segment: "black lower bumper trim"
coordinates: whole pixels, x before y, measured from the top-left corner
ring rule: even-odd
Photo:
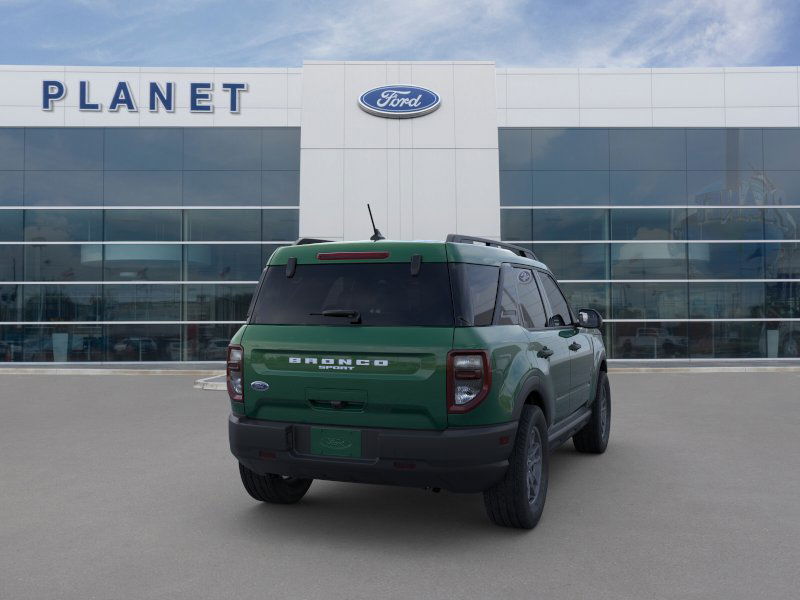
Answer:
[[[457,428],[435,431],[360,428],[362,438],[362,458],[354,459],[312,455],[310,451],[310,432],[312,425],[256,420],[232,414],[229,419],[229,435],[232,454],[246,467],[260,474],[272,473],[296,477],[354,482],[401,485],[416,487],[437,487],[456,492],[479,492],[497,483],[505,474],[516,431],[516,422],[483,427]]]

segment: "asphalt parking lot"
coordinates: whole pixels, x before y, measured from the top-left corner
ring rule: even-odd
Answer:
[[[0,597],[12,599],[233,598],[527,598],[797,598],[800,583],[800,373],[652,374],[612,374],[613,412],[611,445],[605,456],[578,455],[569,443],[552,459],[550,489],[543,519],[533,532],[495,528],[484,515],[481,496],[316,481],[302,503],[289,507],[260,505],[246,496],[227,446],[227,395],[192,388],[194,377],[183,375],[0,375]]]

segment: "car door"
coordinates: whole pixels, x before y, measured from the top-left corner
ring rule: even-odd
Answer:
[[[528,332],[531,364],[537,364],[542,371],[548,373],[553,384],[555,399],[555,422],[571,414],[570,350],[568,348],[569,341],[559,336],[558,330],[546,327],[547,315],[537,280],[531,269],[516,266],[513,270],[520,311],[520,323]]]
[[[570,413],[588,402],[591,389],[591,378],[593,366],[593,343],[591,337],[582,331],[575,323],[574,314],[554,278],[549,273],[539,272],[539,276],[544,294],[548,301],[550,309],[548,324],[558,329],[560,337],[565,340],[569,353],[570,377]]]

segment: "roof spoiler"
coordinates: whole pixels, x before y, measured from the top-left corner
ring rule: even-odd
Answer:
[[[485,238],[456,234],[448,234],[446,238],[446,242],[453,243],[482,244],[486,246],[494,247],[508,250],[519,256],[535,260],[539,260],[533,251],[523,247],[507,243]]]
[[[313,238],[300,238],[292,245],[305,245],[310,244],[323,243],[332,242],[332,240],[321,239]]]

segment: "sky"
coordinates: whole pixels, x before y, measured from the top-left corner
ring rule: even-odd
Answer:
[[[521,1],[513,0],[277,1],[141,0],[121,2],[113,0],[0,0],[0,64],[145,66],[280,67],[302,66],[302,60],[495,60],[499,67],[598,67],[775,66],[800,64],[800,3],[796,0],[585,0]]]

